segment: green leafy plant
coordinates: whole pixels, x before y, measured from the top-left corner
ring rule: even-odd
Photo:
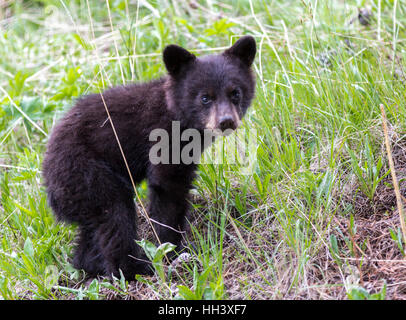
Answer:
[[[205,30],[206,35],[209,36],[219,35],[224,34],[228,34],[230,33],[229,29],[234,26],[236,25],[236,24],[232,22],[228,22],[226,18],[221,18],[223,19],[218,20],[213,23],[212,27]]]
[[[159,277],[161,281],[166,282],[166,274],[164,269],[163,260],[168,253],[174,250],[176,246],[170,243],[163,243],[157,247],[151,242],[147,240],[143,239],[139,241],[136,241],[138,245],[140,245],[143,249],[147,256],[151,261],[153,266]]]
[[[30,133],[33,129],[32,121],[43,121],[47,120],[51,118],[56,107],[56,104],[50,101],[44,102],[38,97],[29,97],[23,96],[17,104],[25,114],[24,117],[11,103],[3,105],[4,115],[11,121],[19,118],[17,117],[22,117],[25,126]],[[31,120],[31,121],[27,120],[27,116]]]
[[[396,232],[392,229],[389,230],[392,240],[394,240],[394,241],[398,247],[403,256],[405,256],[405,252],[404,248],[403,239],[402,233],[400,227],[399,227]]]
[[[80,91],[80,87],[78,84],[78,79],[81,77],[82,73],[79,67],[74,67],[76,68],[68,68],[65,75],[62,79],[62,83],[58,90],[58,93],[53,96],[51,100],[57,101],[69,98],[78,96]]]
[[[358,180],[361,191],[371,200],[372,200],[375,194],[376,189],[378,185],[390,172],[390,170],[381,175],[380,172],[383,166],[383,162],[382,157],[379,157],[378,160],[375,160],[375,156],[370,143],[368,136],[366,136],[364,140],[364,149],[359,157],[355,152],[349,149],[351,167],[356,176]]]
[[[367,290],[362,287],[356,286],[351,288],[347,293],[348,299],[353,300],[385,300],[386,296],[386,291],[387,287],[386,282],[383,287],[379,292],[372,294],[370,294]]]
[[[214,266],[213,264],[202,272],[198,272],[197,266],[194,266],[193,271],[193,286],[190,288],[184,285],[178,285],[178,299],[193,300],[215,300],[224,298],[224,286],[221,277],[217,277],[217,281],[213,282],[211,279]]]
[[[20,71],[18,71],[14,76],[14,78],[9,80],[9,83],[10,89],[8,92],[9,96],[13,99],[17,98],[22,94],[26,80],[27,79],[29,75]]]

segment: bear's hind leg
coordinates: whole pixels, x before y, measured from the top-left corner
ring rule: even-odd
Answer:
[[[104,208],[102,215],[99,220],[100,221],[94,233],[94,240],[100,249],[104,264],[105,271],[105,275],[109,276],[113,275],[119,278],[119,268],[122,272],[127,280],[134,280],[135,274],[152,274],[151,264],[141,252],[140,248],[136,243],[137,238],[136,225],[136,212],[135,205],[131,196],[128,200],[122,201],[117,200]]]
[[[96,277],[94,276],[105,274],[106,272],[103,262],[103,260],[100,249],[98,245],[94,240],[94,232],[91,228],[87,227],[79,226],[79,232],[77,236],[77,245],[75,251],[73,262],[73,266],[77,269],[82,269],[91,277]]]

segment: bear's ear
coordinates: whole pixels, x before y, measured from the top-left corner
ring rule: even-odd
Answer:
[[[246,66],[250,67],[254,60],[256,52],[256,43],[255,39],[251,36],[245,36],[241,38],[235,43],[235,44],[224,52],[225,55],[229,55],[234,56],[240,59]]]
[[[165,64],[166,68],[170,75],[175,76],[179,73],[182,67],[188,63],[196,59],[196,56],[189,52],[185,49],[179,46],[171,44],[166,47],[163,52],[163,60]]]

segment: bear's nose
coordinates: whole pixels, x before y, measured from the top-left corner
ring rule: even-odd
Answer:
[[[235,122],[234,121],[232,117],[228,115],[221,117],[219,123],[219,129],[223,131],[230,129],[235,130],[236,128]]]

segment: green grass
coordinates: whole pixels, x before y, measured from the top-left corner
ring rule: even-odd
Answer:
[[[103,299],[111,297],[147,299],[397,299],[396,282],[389,277],[377,275],[364,266],[370,238],[358,238],[357,229],[365,219],[374,219],[374,212],[363,214],[357,208],[357,199],[374,202],[378,187],[384,184],[392,189],[383,138],[379,104],[385,104],[393,142],[404,147],[406,118],[404,102],[406,97],[404,68],[405,50],[406,0],[362,0],[219,1],[209,0],[196,2],[161,0],[139,2],[122,0],[98,1],[92,0],[60,1],[56,0],[28,1],[16,0],[0,7],[0,233],[0,296],[4,299]],[[254,66],[257,77],[256,98],[244,121],[244,127],[257,129],[258,141],[256,165],[251,175],[244,175],[238,165],[201,165],[193,194],[193,207],[188,238],[196,243],[197,253],[188,263],[175,267],[167,267],[161,254],[166,248],[150,249],[156,259],[157,273],[154,277],[139,277],[137,283],[103,279],[84,282],[84,275],[69,264],[76,227],[57,224],[47,203],[41,176],[41,164],[48,135],[56,120],[73,104],[76,97],[108,86],[154,79],[166,73],[160,56],[165,45],[175,42],[199,55],[223,51],[235,38],[249,33],[257,38],[258,52]],[[397,222],[387,233],[397,257],[403,257],[404,253]],[[357,20],[358,8],[370,5],[373,15],[370,26],[362,26]],[[146,202],[146,184],[137,187],[142,200]],[[143,234],[151,240],[148,225],[142,220]],[[396,207],[379,214],[396,216]]]

